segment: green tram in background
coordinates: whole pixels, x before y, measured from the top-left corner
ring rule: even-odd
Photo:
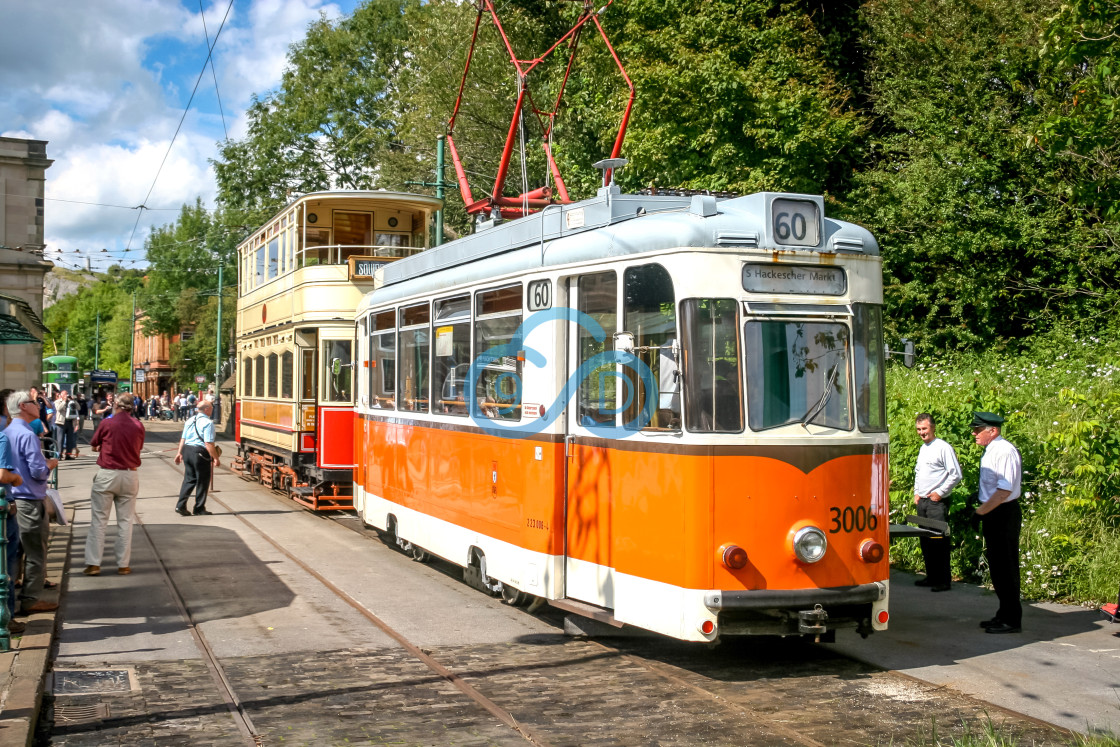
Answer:
[[[61,355],[56,355],[43,358],[43,381],[45,388],[52,392],[62,389],[74,394],[74,386],[80,382],[80,373],[77,369],[77,358],[73,356]]]

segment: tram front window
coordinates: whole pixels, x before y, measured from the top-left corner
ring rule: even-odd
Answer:
[[[738,303],[733,299],[687,299],[681,303],[684,346],[683,364],[686,426],[692,432],[741,432],[743,428],[743,410],[741,360],[738,335]]]
[[[795,423],[814,424],[825,427],[849,430],[853,427],[850,400],[849,371],[850,341],[847,325],[832,322],[781,321],[748,321],[745,326],[745,338],[749,424],[753,430],[762,430]]]

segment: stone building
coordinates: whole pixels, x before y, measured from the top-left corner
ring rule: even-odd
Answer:
[[[0,388],[22,389],[42,383],[42,339],[47,330],[42,323],[44,276],[53,265],[43,259],[45,170],[54,162],[46,158],[46,141],[0,137]]]

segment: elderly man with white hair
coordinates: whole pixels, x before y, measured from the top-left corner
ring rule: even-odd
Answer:
[[[44,587],[46,554],[49,528],[45,502],[48,479],[58,463],[57,459],[45,459],[37,436],[31,429],[30,424],[39,417],[39,406],[26,391],[17,391],[9,396],[8,407],[13,419],[5,430],[15,468],[23,483],[10,489],[10,496],[16,500],[20,539],[25,555],[24,579],[20,594],[20,609],[17,615],[56,610],[59,605],[39,599]]]

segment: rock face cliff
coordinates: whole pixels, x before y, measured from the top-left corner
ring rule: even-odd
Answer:
[[[47,273],[44,279],[44,294],[43,301],[44,309],[48,308],[57,302],[61,298],[78,292],[80,288],[88,286],[97,282],[97,278],[91,273],[70,270],[56,266]]]

